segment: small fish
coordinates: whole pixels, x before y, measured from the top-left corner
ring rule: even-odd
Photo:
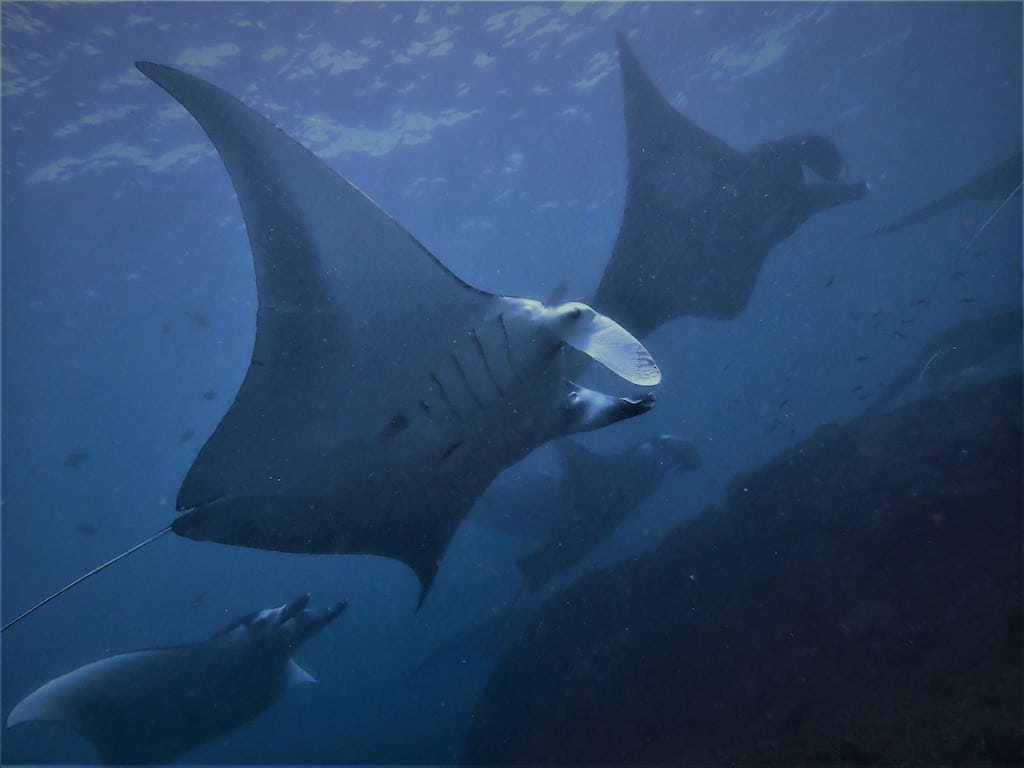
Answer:
[[[973,252],[972,256],[976,258],[982,258],[987,257],[990,253],[990,249],[979,249]]]
[[[181,443],[187,442],[193,438],[195,434],[195,429],[187,429],[183,432],[182,432],[179,439]]]
[[[916,298],[910,302],[910,306],[916,306],[925,307],[929,306],[929,298]]]
[[[957,280],[961,279],[969,273],[965,270],[958,270],[953,272],[951,276],[951,280]]]
[[[73,452],[68,454],[64,462],[64,467],[77,467],[89,460],[90,454],[86,452]]]
[[[831,287],[835,280],[837,274],[833,273],[828,276],[824,287]]]
[[[892,333],[900,338],[907,338],[906,334],[905,334],[898,330],[893,330]]]
[[[788,399],[784,399],[779,403],[778,408],[781,410],[785,409],[789,404],[789,400]]]
[[[976,298],[970,297],[966,297],[962,299],[961,298],[961,303],[968,304],[972,304],[976,302]]]
[[[211,323],[207,316],[199,312],[192,311],[188,311],[183,314],[189,319],[199,326],[205,328],[210,327]]]
[[[161,326],[161,335],[168,335],[170,331],[170,325],[167,323],[163,323]]]
[[[870,359],[870,356],[866,354],[859,355],[861,356],[856,357],[856,362],[862,362],[866,361]]]
[[[863,385],[859,384],[858,384],[853,387],[852,387],[850,391],[851,393],[855,393],[863,389]]]
[[[97,527],[95,525],[85,522],[87,523],[81,523],[75,527],[76,532],[86,535],[91,536],[95,535],[98,531]]]
[[[202,398],[203,400],[210,401],[214,400],[217,394],[216,390],[210,389],[203,393]]]

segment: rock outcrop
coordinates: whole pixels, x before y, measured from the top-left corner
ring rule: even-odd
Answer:
[[[500,664],[482,696],[462,756],[470,763],[670,763],[739,764],[906,763],[1021,763],[1024,759],[1022,720],[1022,379],[1016,377],[930,397],[892,413],[866,416],[847,425],[823,427],[806,441],[731,484],[726,502],[676,530],[655,553],[589,577],[551,600],[539,612],[521,644]]]

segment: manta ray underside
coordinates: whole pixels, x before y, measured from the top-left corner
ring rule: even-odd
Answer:
[[[720,319],[733,319],[745,309],[767,253],[817,212],[861,199],[868,192],[865,183],[840,183],[844,163],[838,148],[828,139],[815,134],[802,134],[761,144],[746,152],[737,151],[681,114],[662,96],[643,70],[622,34],[618,39],[626,118],[628,176],[625,210],[614,250],[592,302],[595,307],[612,314],[641,338],[674,317],[686,315]],[[805,181],[807,170],[817,175],[821,181]]]
[[[182,104],[206,131],[224,162],[238,196],[253,253],[258,301],[255,347],[247,373],[232,405],[199,453],[180,488],[173,531],[190,538],[289,552],[375,554],[405,561],[420,578],[422,603],[456,526],[494,477],[539,445],[561,435],[595,428],[648,411],[653,398],[617,398],[586,390],[565,380],[564,346],[581,350],[636,385],[650,386],[661,380],[657,366],[640,343],[616,323],[579,302],[555,305],[488,294],[464,283],[357,189],[259,114],[210,83],[168,67],[142,62],[136,66]]]

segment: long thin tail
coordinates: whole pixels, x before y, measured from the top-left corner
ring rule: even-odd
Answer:
[[[968,251],[973,244],[989,225],[998,215],[1014,196],[1021,191],[1024,181],[1011,192],[981,226],[977,229],[964,248],[963,252]]]
[[[96,567],[66,585],[25,611],[14,619],[0,627],[0,633],[4,632],[17,623],[72,588],[161,537],[172,530],[172,526],[168,526],[118,555]]]

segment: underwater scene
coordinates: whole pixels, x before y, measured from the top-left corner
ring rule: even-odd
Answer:
[[[1022,4],[1004,3],[3,2],[2,14],[2,591],[0,760],[6,764],[1024,764],[1022,640]]]

